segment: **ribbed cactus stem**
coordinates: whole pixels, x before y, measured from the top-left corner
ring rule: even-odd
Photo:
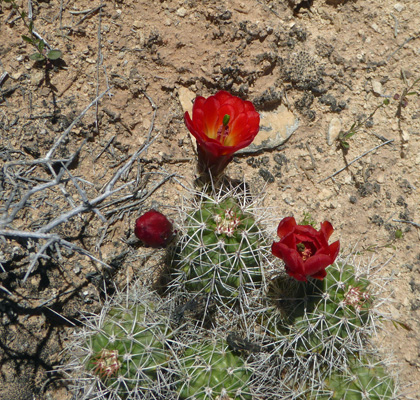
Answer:
[[[252,204],[248,204],[243,198],[245,194],[232,191],[222,195],[216,193],[214,197],[202,193],[191,199],[187,210],[183,210],[180,226],[181,235],[172,255],[173,280],[170,285],[192,293],[209,294],[214,296],[222,302],[227,303],[232,303],[242,294],[249,290],[259,288],[264,280],[263,269],[271,264],[266,261],[269,248],[267,237],[258,219],[255,215]]]
[[[190,345],[179,359],[180,378],[177,386],[180,399],[187,400],[212,400],[229,399],[252,400],[248,383],[251,377],[251,370],[247,367],[245,362],[241,357],[230,350],[226,342],[220,339],[212,340],[203,340]]]

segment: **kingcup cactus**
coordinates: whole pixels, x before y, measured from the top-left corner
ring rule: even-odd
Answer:
[[[223,399],[242,400],[252,400],[252,398],[248,384],[252,374],[245,362],[241,357],[230,350],[226,342],[220,339],[205,339],[190,345],[179,359],[179,379],[177,385],[177,389],[179,394],[179,398],[185,400],[219,400]]]
[[[319,391],[314,398],[318,400],[392,400],[397,398],[396,391],[396,386],[393,379],[387,373],[383,365],[378,362],[374,362],[368,358],[358,359],[354,357],[350,357],[348,367],[345,371],[337,371],[330,375],[326,380],[322,391]]]
[[[280,337],[284,352],[287,348],[292,349],[302,354],[320,354],[327,359],[336,360],[339,354],[345,355],[347,351],[352,352],[359,350],[372,328],[373,320],[371,304],[373,300],[369,280],[361,276],[356,276],[354,268],[348,264],[337,262],[327,268],[327,274],[323,281],[315,280],[295,285],[295,294],[287,293],[289,300],[278,303],[284,311],[269,313],[264,323],[272,335]]]
[[[172,287],[184,287],[188,292],[209,294],[226,303],[233,303],[239,295],[256,288],[260,287],[264,279],[263,268],[271,265],[266,259],[269,247],[264,233],[257,218],[252,214],[252,205],[247,204],[244,200],[244,195],[233,191],[223,195],[209,196],[202,194],[192,201],[196,202],[190,205],[190,211],[185,212],[182,234],[172,256],[173,276]]]
[[[171,334],[171,329],[168,319],[157,312],[156,308],[159,303],[156,297],[149,295],[145,295],[135,301],[126,303],[125,299],[115,299],[104,307],[104,312],[100,315],[91,316],[77,336],[71,347],[73,354],[73,361],[67,371],[80,386],[76,385],[75,390],[79,399],[90,399],[93,393],[96,399],[105,396],[112,399],[141,399],[154,396],[165,388],[164,369],[167,365],[170,355],[168,348],[168,340]]]

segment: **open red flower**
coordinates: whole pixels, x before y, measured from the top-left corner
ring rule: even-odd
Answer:
[[[165,247],[171,239],[173,234],[173,227],[171,222],[161,213],[152,209],[144,214],[136,220],[135,227],[135,235],[146,245],[154,248]]]
[[[277,233],[280,238],[280,242],[274,242],[272,246],[272,254],[284,261],[286,270],[289,275],[300,281],[307,281],[308,276],[314,278],[321,280],[326,276],[325,268],[334,262],[338,254],[340,245],[339,240],[329,245],[328,241],[334,230],[331,224],[328,221],[322,222],[320,232],[309,225],[297,225],[294,217],[286,217],[280,223],[278,227]]]
[[[225,91],[221,91],[206,99],[200,96],[195,99],[192,112],[192,120],[188,112],[185,113],[184,118],[187,127],[196,140],[199,158],[199,164],[201,172],[210,170],[213,175],[218,175],[226,166],[231,161],[234,152],[247,146],[253,141],[259,130],[259,124],[260,118],[252,103],[241,99]]]

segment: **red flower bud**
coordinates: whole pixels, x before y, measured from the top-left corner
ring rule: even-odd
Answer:
[[[231,160],[234,152],[247,146],[253,141],[259,130],[259,124],[260,118],[252,103],[241,99],[225,91],[221,91],[206,99],[200,96],[195,99],[192,112],[192,120],[188,112],[185,113],[184,118],[187,128],[195,138],[197,142],[197,146],[200,172],[211,172],[213,176],[219,175]]]
[[[297,225],[294,217],[286,217],[280,223],[278,227],[277,233],[280,238],[280,242],[274,242],[272,246],[272,254],[284,261],[286,270],[289,275],[300,281],[307,281],[307,276],[321,280],[326,276],[325,268],[334,262],[338,254],[340,245],[339,240],[329,245],[328,240],[333,232],[333,227],[328,221],[322,222],[320,231],[316,231],[311,225]]]
[[[165,247],[169,242],[172,237],[173,231],[172,223],[161,213],[154,210],[150,210],[137,219],[134,232],[137,237],[146,245],[154,248]]]

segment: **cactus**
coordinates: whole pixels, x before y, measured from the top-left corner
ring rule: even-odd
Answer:
[[[243,293],[250,289],[259,288],[264,280],[262,268],[266,264],[265,259],[268,248],[266,236],[260,226],[258,218],[253,215],[253,204],[248,204],[250,193],[243,194],[236,190],[226,192],[220,192],[211,197],[201,193],[193,199],[188,211],[184,215],[185,220],[181,228],[182,234],[179,241],[172,255],[173,279],[171,287],[181,287],[192,293],[210,294],[226,303],[232,303]]]
[[[212,340],[207,339],[195,342],[186,349],[182,356],[178,358],[180,376],[178,380],[177,387],[180,399],[213,400],[229,399],[252,400],[249,387],[249,381],[251,377],[251,371],[241,357],[230,350],[226,342],[219,339]]]
[[[323,281],[312,280],[307,283],[296,283],[294,286],[295,292],[292,296],[290,292],[293,286],[287,285],[289,292],[286,297],[293,300],[281,301],[280,305],[282,312],[267,316],[265,324],[270,332],[276,336],[283,337],[287,336],[288,340],[283,340],[283,345],[302,354],[315,353],[321,354],[324,358],[333,360],[347,352],[358,351],[363,345],[363,341],[370,332],[373,323],[372,306],[373,296],[370,291],[370,281],[362,276],[357,276],[353,266],[342,263],[335,263],[327,268],[327,276]]]
[[[326,379],[324,388],[313,398],[319,400],[391,400],[396,398],[396,386],[393,379],[389,376],[382,364],[366,359],[357,359],[354,357],[350,357],[347,370],[334,372]]]
[[[70,346],[73,351],[73,361],[67,367],[67,371],[76,382],[83,386],[76,385],[76,391],[79,399],[89,399],[93,392],[97,397],[108,396],[112,399],[144,399],[148,394],[152,398],[158,393],[165,388],[164,370],[167,365],[170,355],[167,347],[169,338],[171,334],[169,320],[157,312],[158,298],[148,294],[142,294],[134,302],[128,301],[120,296],[107,303],[101,315],[94,315],[87,319],[84,326]]]

